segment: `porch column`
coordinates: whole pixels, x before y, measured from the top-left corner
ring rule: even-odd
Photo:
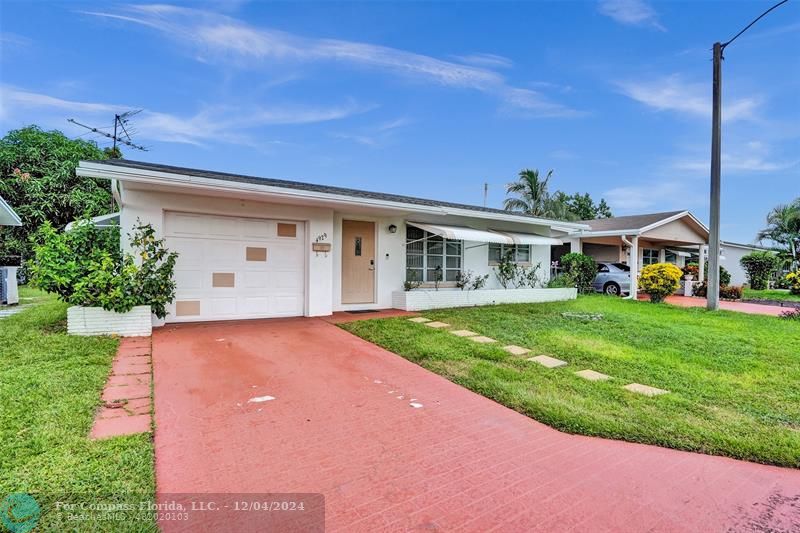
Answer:
[[[639,253],[638,236],[634,236],[631,240],[630,259],[629,263],[631,279],[630,294],[631,299],[636,300],[638,296],[638,291]]]
[[[582,240],[579,238],[575,238],[570,240],[570,252],[573,253],[582,253]]]
[[[698,277],[699,277],[698,281],[703,282],[705,278],[705,265],[707,250],[707,245],[703,244],[699,246],[699,253],[698,266],[699,270]]]
[[[662,248],[659,251],[659,257],[658,262],[661,263],[665,263],[666,261],[666,249]]]

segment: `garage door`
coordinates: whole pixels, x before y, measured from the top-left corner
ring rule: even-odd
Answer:
[[[166,322],[280,317],[304,315],[304,225],[295,221],[289,221],[167,212],[165,219],[165,234],[168,247],[179,253],[175,269],[176,299],[171,308]]]

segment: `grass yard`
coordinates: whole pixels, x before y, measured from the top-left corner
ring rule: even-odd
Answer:
[[[744,288],[743,299],[764,300],[787,301],[800,302],[800,295],[794,295],[789,292],[789,290],[773,289],[769,290],[757,290],[746,288]]]
[[[555,428],[572,433],[612,438],[798,468],[800,459],[800,323],[771,317],[721,311],[713,314],[699,308],[682,308],[592,295],[569,302],[491,306],[429,311],[422,316],[452,324],[451,329],[468,329],[500,341],[493,345],[483,345],[400,318],[360,321],[340,325],[344,329],[396,353],[459,384]],[[646,397],[626,391],[621,386],[634,382],[672,391],[664,396]],[[525,359],[543,353],[569,362],[567,367],[548,369]],[[591,369],[613,376],[606,382],[589,382],[573,374],[576,370]],[[500,348],[508,343],[533,349],[529,356],[513,356]],[[604,318],[594,321],[561,316],[562,312],[601,313]]]
[[[153,520],[105,523],[65,522],[66,515],[53,512],[50,507],[55,500],[91,503],[97,501],[152,501],[154,493],[153,448],[150,435],[139,435],[92,442],[87,437],[118,343],[116,339],[66,336],[66,306],[50,296],[28,289],[21,289],[21,303],[35,303],[32,307],[0,321],[0,456],[2,460],[0,471],[0,498],[15,492],[31,493],[43,509],[37,530],[72,530],[157,531]]]

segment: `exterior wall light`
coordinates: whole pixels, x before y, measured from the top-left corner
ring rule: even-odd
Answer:
[[[388,226],[388,229],[389,233],[393,234],[397,232],[397,226],[393,224],[392,224]]]

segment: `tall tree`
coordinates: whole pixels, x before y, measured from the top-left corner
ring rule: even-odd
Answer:
[[[108,180],[77,177],[75,171],[79,161],[106,159],[107,155],[92,142],[70,139],[58,131],[44,131],[36,126],[30,126],[11,131],[0,140],[0,193],[16,211],[24,224],[20,227],[0,227],[0,256],[21,256],[24,261],[31,256],[32,250],[29,238],[46,220],[58,228],[84,216],[94,216],[109,213],[112,208],[112,197]]]
[[[538,169],[523,169],[519,174],[518,180],[507,185],[506,191],[509,196],[504,201],[504,210],[514,211],[540,217],[570,221],[612,217],[611,211],[605,200],[601,199],[599,204],[595,204],[589,193],[569,195],[559,190],[552,193],[548,189],[553,170],[548,171],[544,178],[540,177]]]
[[[800,259],[800,198],[798,198],[788,204],[782,204],[775,207],[768,213],[766,221],[768,225],[758,233],[757,237],[759,241],[768,240],[772,241],[782,246],[787,250],[792,266],[797,266]]]
[[[504,209],[508,211],[514,211],[541,217],[549,217],[551,205],[549,205],[550,195],[547,186],[554,170],[548,171],[544,178],[540,177],[538,169],[524,169],[519,172],[517,181],[508,184],[506,188],[507,194],[512,196],[504,200]]]

